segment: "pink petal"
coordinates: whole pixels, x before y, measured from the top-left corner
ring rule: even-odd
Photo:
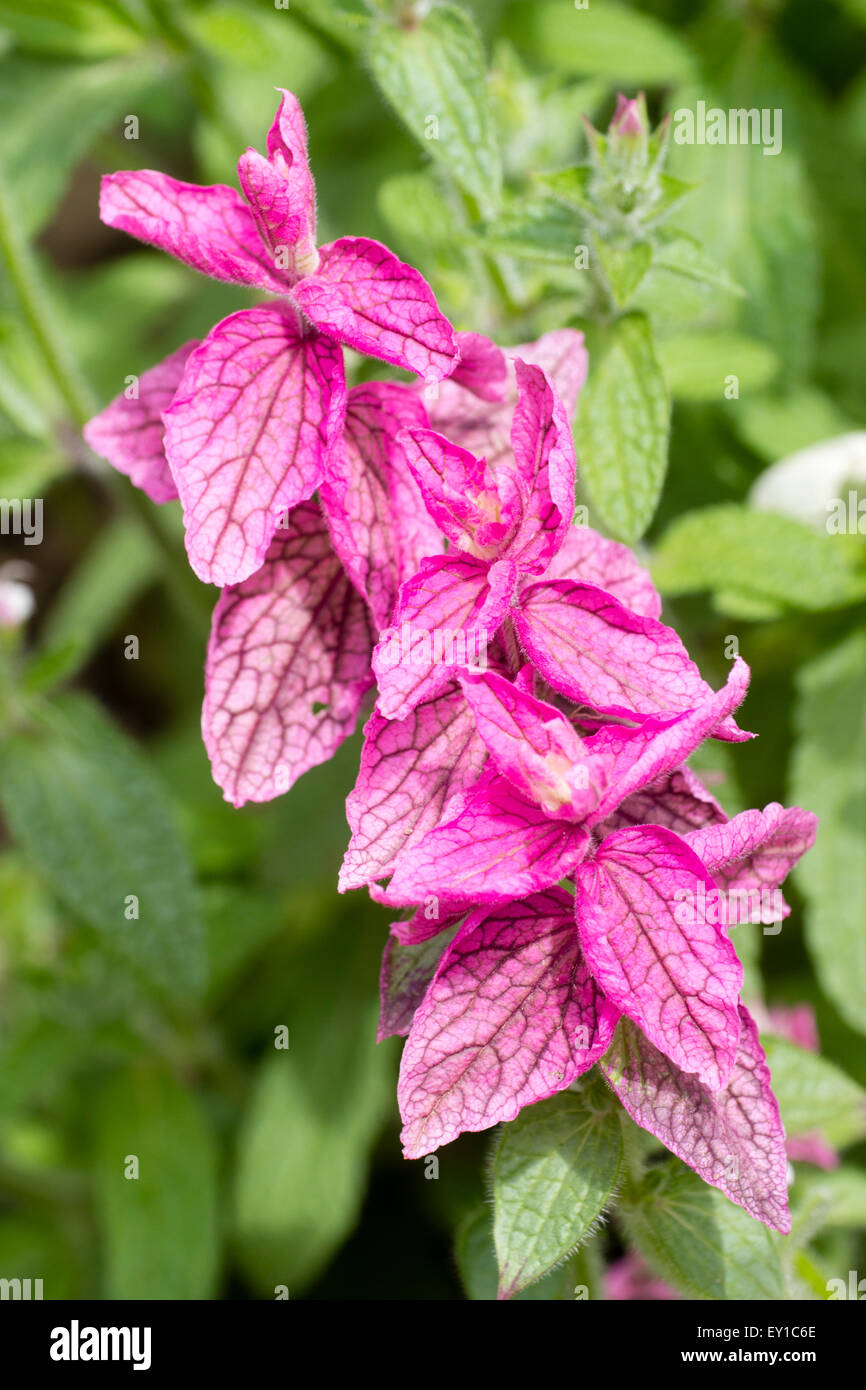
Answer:
[[[819,1132],[813,1131],[806,1134],[787,1138],[786,1146],[787,1155],[790,1160],[807,1162],[825,1171],[832,1171],[840,1165],[840,1157],[838,1153]]]
[[[673,714],[698,707],[711,692],[674,630],[625,608],[617,599],[594,585],[558,579],[535,584],[523,591],[515,623],[519,638],[535,666],[554,689],[603,713],[632,717]],[[723,722],[714,731],[716,737],[738,742],[748,737],[732,720]]]
[[[372,659],[380,690],[378,708],[387,718],[404,719],[419,702],[440,693],[459,671],[487,665],[487,646],[508,611],[516,577],[513,565],[501,561],[490,567],[475,559],[450,556],[423,560],[418,573],[401,587],[392,627],[381,634]]]
[[[596,988],[582,960],[571,916],[571,896],[554,888],[486,915],[482,910],[470,916],[447,951],[416,1015],[402,1057],[398,1095],[404,1125],[403,1142],[407,1158],[421,1157],[465,1132],[479,1131],[514,1118],[524,1106],[563,1090],[598,1059],[610,1044],[617,1015]]]
[[[391,873],[398,856],[435,827],[449,798],[475,783],[488,752],[476,733],[472,712],[459,688],[451,684],[441,694],[419,703],[404,719],[389,721],[375,710],[365,728],[365,739],[357,782],[345,803],[352,836],[340,873],[339,891],[354,888]]]
[[[603,836],[614,830],[636,825],[653,824],[661,825],[686,838],[690,832],[708,825],[724,823],[728,818],[717,802],[687,766],[682,766],[667,774],[649,786],[633,793],[621,804],[609,819],[596,827],[596,834]]]
[[[579,393],[586,380],[588,368],[588,356],[583,333],[573,329],[565,328],[548,332],[533,343],[524,344],[507,350],[508,356],[538,367],[545,373],[563,404],[569,421],[573,418],[577,407]]]
[[[745,696],[750,676],[749,667],[738,657],[731,668],[725,685],[719,692],[712,692],[692,710],[671,719],[646,719],[637,729],[607,725],[586,740],[586,752],[605,761],[609,783],[594,817],[600,822],[630,796],[652,785],[687,759],[707,736],[739,706]]]
[[[726,888],[778,888],[793,866],[814,842],[817,828],[817,816],[798,807],[784,808],[778,803],[771,803],[763,810],[747,810],[720,824],[714,823],[693,830],[684,838],[712,875]]]
[[[380,977],[380,1011],[377,1039],[378,1043],[391,1036],[405,1036],[409,1033],[414,1016],[425,995],[442,957],[456,928],[456,924],[446,936],[441,928],[421,943],[404,943],[393,931],[384,949]]]
[[[498,403],[480,399],[473,389],[462,384],[458,369],[451,377],[423,392],[432,427],[452,441],[479,457],[485,457],[494,469],[511,455],[510,433],[517,397],[514,357],[538,367],[545,372],[562,401],[569,419],[574,414],[579,390],[585,378],[587,363],[583,334],[570,328],[545,334],[538,342],[507,349],[508,390]]]
[[[725,1086],[735,1060],[739,1030],[737,1003],[744,972],[725,929],[700,920],[687,926],[680,925],[680,894],[694,902],[701,887],[711,892],[715,886],[698,858],[679,837],[662,827],[646,826],[616,832],[605,839],[595,857],[578,867],[575,907],[583,952],[594,977],[608,998],[640,1027],[647,1037],[684,1071],[697,1073],[713,1090]]]
[[[659,619],[661,612],[661,599],[654,586],[648,571],[639,565],[632,551],[626,546],[603,537],[589,526],[569,526],[560,550],[553,556],[545,573],[545,579],[565,579],[594,585],[617,598],[625,607],[648,618]]]
[[[458,333],[457,338],[460,355],[459,363],[449,378],[483,401],[497,403],[503,399],[508,385],[508,374],[505,356],[501,349],[489,339],[478,333]]]
[[[304,502],[292,511],[289,527],[274,538],[262,568],[238,585],[224,590],[215,609],[208,651],[202,729],[215,780],[236,807],[248,801],[266,801],[287,791],[302,773],[331,757],[343,740],[353,732],[363,694],[373,681],[369,663],[372,643],[365,603],[349,581],[332,549],[325,521],[314,502]]]
[[[774,1005],[767,1012],[766,1029],[775,1033],[807,1051],[817,1052],[821,1049],[814,1009],[807,1003],[803,1002],[791,1006],[781,1005]],[[760,1029],[764,1032],[764,1024],[760,1023]]]
[[[321,248],[319,271],[300,281],[293,291],[299,305],[319,329],[356,350],[418,374],[427,382],[437,382],[453,369],[458,355],[457,341],[451,325],[439,310],[433,292],[419,272],[399,261],[385,246],[368,238],[345,237]]]
[[[541,573],[561,546],[573,514],[576,465],[571,431],[564,408],[540,368],[528,365],[519,360],[515,364],[518,398],[511,429],[512,467],[504,466],[504,471],[512,472],[513,484],[521,500],[521,521],[518,532],[503,554],[517,562],[524,573]],[[500,493],[506,494],[500,482]]]
[[[503,777],[485,771],[473,788],[452,798],[447,808],[447,819],[412,845],[398,860],[386,896],[390,906],[413,905],[433,895],[450,905],[506,902],[551,887],[572,872],[587,852],[590,840],[581,828],[569,822],[550,819],[532,802],[515,790]]]
[[[606,1299],[613,1301],[639,1301],[672,1300],[680,1298],[677,1291],[653,1274],[641,1256],[631,1251],[608,1266],[604,1275],[604,1291]]]
[[[165,446],[183,506],[187,548],[192,567],[202,580],[222,585],[240,582],[260,568],[283,513],[311,495],[320,482],[342,428],[346,398],[342,356],[336,344],[318,334],[303,334],[291,312],[282,304],[273,303],[234,313],[217,325],[190,357],[174,401],[165,414]]]
[[[320,487],[320,496],[330,523],[334,545],[355,585],[368,600],[375,621],[381,628],[390,622],[400,584],[415,574],[422,559],[442,552],[442,538],[424,505],[417,486],[408,469],[400,431],[407,426],[424,428],[427,416],[417,394],[408,387],[395,383],[370,381],[349,391],[344,431],[334,461]]]
[[[562,713],[495,673],[461,678],[461,685],[474,715],[477,729],[499,771],[526,798],[537,803],[545,814],[552,818],[579,821],[597,806],[605,780],[603,763],[586,758],[583,742]]]
[[[465,914],[458,912],[449,915],[429,914],[427,906],[418,909],[411,918],[398,920],[391,925],[391,934],[404,945],[420,944],[445,931],[457,926]]]
[[[771,1090],[770,1076],[754,1023],[745,1008],[740,1006],[741,1029],[735,1065],[725,1089],[714,1093],[695,1076],[683,1073],[634,1028],[624,1024],[616,1036],[612,1052],[599,1064],[631,1117],[700,1175],[756,1219],[786,1234],[792,1228],[787,1202],[785,1138],[777,1104]]]
[[[310,244],[314,246],[316,237],[316,204],[315,186],[309,166],[306,123],[300,103],[291,91],[278,88],[281,94],[281,102],[267,138],[267,153],[272,158],[281,153],[289,170],[291,196],[308,229]]]
[[[317,270],[315,189],[307,157],[306,125],[300,105],[294,95],[283,90],[280,106],[268,137],[268,158],[249,148],[239,161],[238,171],[240,183],[249,202],[263,243],[271,253],[272,264],[284,282],[292,286],[302,277]]]
[[[201,186],[179,181],[153,170],[121,171],[102,178],[100,200],[100,218],[105,223],[172,254],[200,272],[221,280],[245,284],[281,294],[286,287],[257,231],[253,215],[237,191],[225,185]]]
[[[477,558],[492,559],[501,553],[509,533],[514,529],[505,511],[492,472],[484,459],[479,459],[430,429],[407,429],[404,442],[408,464],[421,492],[426,509],[438,527],[456,549]]]
[[[116,397],[104,410],[85,425],[83,435],[89,446],[121,472],[125,474],[155,502],[160,503],[176,499],[178,494],[166,457],[163,442],[164,428],[162,413],[169,407],[180,382],[187,359],[198,344],[193,341],[185,344],[164,360],[140,376],[136,399],[127,399],[124,393]]]

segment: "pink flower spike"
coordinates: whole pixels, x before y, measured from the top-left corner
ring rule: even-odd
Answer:
[[[616,832],[604,840],[596,855],[577,869],[575,909],[583,953],[597,983],[611,1001],[640,1027],[649,1040],[684,1071],[696,1074],[714,1091],[726,1084],[736,1057],[739,1023],[737,1004],[744,972],[725,929],[700,920],[684,928],[678,910],[685,900],[694,901],[701,886],[712,893],[714,885],[700,860],[678,836],[662,827],[646,826]]]
[[[459,355],[455,333],[439,309],[432,291],[420,273],[402,262],[381,243],[365,238],[345,237],[321,248],[318,272],[301,280],[295,287],[293,296],[318,329],[352,348],[418,374],[427,383],[439,381],[453,369]]]
[[[501,560],[489,568],[478,559],[452,556],[423,560],[417,574],[402,586],[391,627],[381,634],[372,660],[379,686],[378,710],[389,719],[404,719],[419,701],[431,698],[448,686],[457,671],[486,665],[487,645],[507,614],[516,579],[514,566]]]
[[[375,710],[365,729],[365,739],[356,786],[347,798],[346,809],[352,837],[340,871],[339,891],[346,891],[392,873],[398,858],[438,824],[444,807],[455,794],[475,783],[488,754],[476,732],[472,712],[458,687],[450,685],[442,693],[417,705],[404,719],[389,721]]]
[[[468,918],[445,954],[413,1022],[401,1063],[398,1098],[404,1123],[403,1141],[406,1158],[422,1157],[466,1131],[479,1131],[514,1118],[523,1107],[562,1090],[592,1065],[610,1045],[617,1014],[596,988],[581,958],[571,916],[571,897],[557,888],[488,914],[481,910]]]
[[[787,1201],[787,1163],[784,1132],[765,1057],[753,1020],[744,1007],[740,1006],[740,1036],[735,1064],[725,1089],[714,1093],[695,1076],[684,1073],[627,1022],[620,1025],[611,1051],[599,1065],[634,1121],[655,1136],[703,1178],[756,1219],[786,1234],[792,1227]]]
[[[573,872],[591,846],[586,830],[568,821],[551,819],[531,800],[522,795],[501,776],[486,769],[476,784],[466,792],[453,796],[439,825],[400,855],[385,896],[388,906],[410,906],[437,894],[449,906],[504,903],[553,886]]]
[[[288,529],[278,532],[258,573],[235,587],[224,590],[215,608],[207,659],[202,729],[214,776],[226,798],[238,807],[248,801],[267,801],[287,791],[302,773],[329,758],[353,731],[364,692],[372,682],[370,656],[372,643],[365,603],[352,586],[331,547],[327,527],[315,502],[304,502],[292,512]]]
[[[532,662],[552,687],[570,698],[607,714],[635,717],[680,713],[698,707],[711,692],[673,629],[625,608],[616,598],[591,584],[560,580],[537,583],[523,591],[515,620],[517,633]],[[714,729],[715,737],[738,742],[750,737],[728,719]]]
[[[181,380],[186,362],[198,343],[193,341],[185,344],[164,360],[142,374],[137,383],[137,394],[130,399],[124,393],[116,397],[104,410],[85,425],[83,432],[86,443],[98,454],[127,476],[157,504],[177,499],[178,492],[165,455],[163,412],[169,407]]]
[[[200,186],[182,182],[153,170],[119,172],[102,178],[99,216],[106,225],[117,228],[184,261],[198,271],[221,280],[248,285],[282,294],[287,286],[262,243],[252,213],[237,191],[225,185]]]
[[[282,514],[310,496],[319,485],[342,430],[346,398],[342,356],[338,345],[319,335],[306,335],[285,305],[269,303],[236,313],[219,323],[191,355],[173,403],[165,414],[165,448],[183,506],[187,548],[192,567],[202,580],[222,585],[242,582],[261,566]]]
[[[330,525],[334,546],[357,588],[368,599],[375,623],[381,628],[390,622],[400,584],[415,574],[423,558],[441,553],[443,544],[439,530],[425,508],[419,490],[407,466],[401,433],[405,426],[424,428],[427,418],[418,394],[406,385],[388,382],[372,382],[353,387],[348,396],[345,425],[333,462],[320,486],[320,497]]]
[[[602,761],[587,758],[582,741],[563,714],[495,673],[462,677],[460,683],[475,717],[476,727],[500,773],[522,794],[539,805],[544,814],[552,819],[580,821],[597,806],[606,778]]]
[[[544,570],[563,542],[573,512],[576,464],[571,430],[563,407],[541,369],[518,360],[515,364],[518,398],[511,429],[513,464],[504,464],[503,473],[511,475],[511,485],[521,500],[522,515],[518,533],[503,552],[504,556],[516,561],[524,573],[539,573]]]
[[[611,594],[627,608],[647,618],[656,619],[660,617],[662,604],[648,571],[638,564],[633,552],[627,546],[603,537],[590,527],[573,525],[568,528],[562,545],[545,572],[545,579],[564,579],[591,584]]]

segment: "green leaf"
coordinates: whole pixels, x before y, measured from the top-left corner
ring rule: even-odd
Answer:
[[[649,1169],[643,1180],[639,1198],[617,1208],[630,1238],[654,1270],[687,1297],[717,1300],[777,1300],[785,1298],[777,1236],[675,1159]]]
[[[572,0],[533,0],[532,4],[514,6],[509,32],[518,48],[557,70],[580,75],[602,76],[627,85],[659,85],[684,79],[693,71],[694,61],[686,45],[656,19],[609,0],[594,0],[585,8],[577,9]]]
[[[31,1280],[31,1298],[41,1297],[47,1300],[77,1299],[87,1295],[83,1286],[84,1272],[80,1238],[76,1241],[74,1232],[64,1230],[56,1218],[50,1219],[44,1216],[25,1218],[7,1213],[0,1221],[0,1279]],[[36,1293],[36,1280],[41,1280],[41,1293]],[[15,1294],[4,1294],[4,1298]]]
[[[802,1135],[818,1129],[831,1145],[843,1146],[866,1134],[866,1092],[840,1069],[825,1058],[796,1046],[786,1040],[768,1035],[762,1039],[771,1073],[773,1090],[779,1103],[781,1116],[787,1132],[792,1135]]]
[[[573,268],[576,244],[580,241],[581,230],[572,213],[553,200],[537,203],[528,203],[478,228],[473,238],[486,251],[513,256],[533,262]]]
[[[131,58],[119,58],[99,63],[68,63],[22,58],[19,53],[0,62],[0,122],[4,130],[4,167],[22,225],[30,232],[39,229],[52,214],[75,167],[100,133],[113,124],[120,135],[125,114],[140,113],[140,104],[145,95],[166,77],[166,65],[150,49]]]
[[[595,208],[589,197],[589,189],[592,172],[591,165],[579,165],[552,172],[537,175],[537,182],[558,200],[568,206],[584,213],[593,212]]]
[[[736,377],[738,394],[764,389],[778,373],[779,363],[773,350],[761,342],[735,333],[715,331],[711,333],[688,333],[659,339],[657,345],[658,354],[671,394],[678,399],[725,402],[731,376]]]
[[[705,252],[697,239],[681,231],[661,229],[654,236],[652,263],[653,270],[662,270],[734,295],[743,296],[746,292],[714,259]]]
[[[0,439],[0,488],[5,498],[35,498],[44,497],[44,493],[53,481],[68,468],[67,460],[55,446],[23,438]]]
[[[0,799],[10,830],[65,905],[100,932],[163,993],[184,1001],[199,990],[203,977],[203,935],[191,867],[174,828],[171,807],[139,751],[88,698],[75,694],[59,699],[36,727],[7,736],[2,745],[3,774]],[[138,900],[138,920],[125,917],[133,894]]]
[[[863,1004],[866,994],[866,933],[863,928],[863,904],[866,899],[866,858],[863,847],[866,824],[866,633],[861,630],[802,669],[797,678],[798,697],[795,716],[797,735],[791,769],[791,795],[795,802],[815,811],[820,820],[817,842],[796,868],[796,880],[807,901],[805,937],[822,986],[849,1026],[866,1033]],[[821,576],[804,560],[804,572],[813,584]]]
[[[487,95],[486,65],[483,49],[473,23],[463,11],[448,5],[435,7],[424,18],[408,27],[398,27],[381,20],[371,27],[368,54],[373,73],[389,102],[425,150],[478,202],[483,212],[496,211],[501,194],[501,162]]]
[[[866,1228],[866,1173],[852,1166],[843,1166],[833,1171],[817,1174],[809,1173],[803,1175],[802,1181],[797,1180],[807,1198],[823,1204],[823,1224],[838,1227]]]
[[[219,1254],[216,1145],[196,1099],[167,1072],[150,1065],[133,1065],[115,1074],[102,1090],[96,1106],[94,1163],[96,1205],[103,1237],[104,1299],[192,1300],[213,1297]],[[137,1160],[137,1176],[127,1176],[135,1171],[131,1160]]]
[[[581,395],[575,427],[579,475],[589,489],[591,499],[607,526],[622,540],[634,544],[647,529],[659,499],[666,470],[670,410],[666,385],[655,354],[649,321],[641,314],[630,314],[618,319],[606,332],[589,333],[590,375]]]
[[[480,1203],[464,1220],[457,1233],[455,1253],[459,1272],[470,1301],[495,1301],[497,1297],[498,1277],[490,1210],[488,1206]],[[571,1260],[515,1295],[512,1301],[567,1301],[575,1297],[576,1272]]]
[[[8,30],[23,48],[63,57],[96,58],[129,51],[139,46],[142,40],[129,16],[120,5],[108,5],[102,0],[0,0],[0,31]]]
[[[650,266],[652,258],[652,250],[648,242],[618,245],[597,237],[593,241],[593,247],[617,309],[625,308]]]
[[[767,157],[760,145],[735,143],[720,145],[678,143],[676,125],[670,149],[671,173],[702,182],[681,212],[684,229],[696,236],[704,250],[721,264],[735,268],[737,278],[747,292],[739,318],[743,332],[766,341],[782,364],[788,381],[803,375],[811,363],[821,290],[820,237],[812,209],[813,200],[795,142],[788,129],[789,107],[785,102],[785,139],[782,151]],[[723,110],[782,107],[782,101],[768,99],[763,63],[773,61],[763,38],[742,32],[737,46],[725,56],[724,70],[715,88],[708,90],[706,82],[674,92],[670,105],[675,110],[696,110],[698,101]]]
[[[509,1298],[554,1269],[586,1235],[609,1202],[617,1182],[622,1155],[622,1131],[617,1110],[607,1089],[597,1085],[565,1092],[524,1109],[514,1121],[503,1126],[493,1160],[494,1236],[500,1274],[500,1297]]]
[[[741,440],[768,462],[774,462],[811,445],[851,431],[853,427],[849,417],[840,410],[831,398],[815,387],[802,387],[793,394],[757,396],[744,400],[736,412],[729,414],[730,423]]]
[[[395,175],[383,181],[378,190],[377,199],[379,210],[396,237],[402,238],[408,249],[416,256],[445,249],[454,241],[454,221],[453,212],[437,178],[430,171]]]
[[[291,1295],[315,1278],[355,1224],[365,1190],[370,1151],[393,1093],[392,1053],[387,1044],[375,1047],[376,969],[379,941],[360,942],[356,924],[342,924],[342,931],[325,939],[311,958],[294,971],[284,1016],[273,1021],[289,1029],[289,1049],[273,1051],[261,1064],[249,1106],[241,1124],[234,1202],[235,1233],[241,1262],[254,1286],[273,1297],[275,1287],[285,1284]]]
[[[785,609],[823,610],[854,602],[864,591],[864,581],[856,574],[857,548],[839,543],[849,538],[824,535],[790,518],[734,504],[722,504],[690,512],[673,523],[658,541],[650,569],[663,594],[675,595],[712,589],[719,597],[730,590],[747,598]]]

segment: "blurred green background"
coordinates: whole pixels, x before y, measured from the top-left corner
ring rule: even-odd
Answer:
[[[23,630],[0,631],[0,796],[6,829],[0,847],[0,1277],[42,1277],[46,1297],[243,1298],[439,1299],[486,1296],[471,1250],[472,1217],[484,1195],[489,1136],[467,1136],[440,1154],[438,1175],[401,1159],[394,1088],[399,1045],[374,1046],[378,963],[389,917],[358,894],[339,899],[334,885],[347,837],[343,801],[355,778],[358,737],[273,805],[231,810],[212,783],[198,728],[208,613],[214,598],[187,573],[175,504],[156,510],[86,452],[79,421],[173,348],[251,300],[243,291],[211,281],[99,224],[98,177],[121,167],[153,167],[194,182],[232,182],[239,153],[263,145],[281,85],[305,104],[323,241],[345,234],[374,235],[423,270],[455,324],[513,345],[587,314],[561,244],[517,246],[537,174],[584,158],[583,113],[605,126],[618,91],[646,90],[653,117],[696,102],[784,109],[784,150],[673,146],[670,172],[701,184],[676,218],[721,268],[718,287],[654,270],[637,293],[674,403],[669,468],[661,503],[643,546],[665,596],[665,610],[713,685],[723,680],[730,635],[754,671],[744,723],[761,737],[745,747],[713,746],[697,758],[728,810],[792,798],[822,815],[821,837],[788,895],[795,913],[776,937],[741,926],[750,1000],[814,1007],[824,1061],[779,1042],[773,1070],[788,1127],[846,1150],[835,1174],[798,1163],[788,1286],[818,1296],[827,1277],[865,1270],[866,860],[863,781],[866,674],[863,535],[827,536],[816,474],[818,521],[769,519],[747,502],[764,469],[802,447],[864,428],[863,363],[866,358],[866,3],[662,1],[630,6],[593,0],[579,30],[571,0],[480,0],[460,6],[477,21],[487,57],[489,115],[504,157],[505,202],[493,212],[458,190],[395,114],[376,84],[367,25],[375,5],[294,0],[286,10],[264,0],[0,0],[0,230],[8,268],[0,292],[0,494],[45,500],[42,545],[0,536],[0,560],[33,588],[36,609]],[[599,1261],[621,1250],[614,1225],[595,1239]],[[130,884],[145,884],[139,920],[123,916]],[[727,373],[740,376],[739,399],[723,398]],[[354,372],[385,376],[379,364],[352,362]],[[462,1222],[463,1283],[453,1249]],[[138,1181],[123,1176],[129,1155],[139,1159]]]

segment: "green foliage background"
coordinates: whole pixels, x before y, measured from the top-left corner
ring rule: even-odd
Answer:
[[[162,1298],[263,1297],[447,1299],[493,1297],[495,1274],[485,1198],[491,1136],[467,1136],[440,1154],[438,1179],[399,1158],[394,1087],[399,1047],[374,1045],[378,960],[389,919],[359,894],[340,900],[335,889],[358,738],[273,805],[231,810],[211,782],[199,731],[203,652],[212,597],[187,572],[175,505],[157,510],[86,453],[79,424],[155,361],[250,299],[103,228],[96,217],[99,173],[148,166],[199,182],[232,182],[238,153],[264,141],[279,84],[299,94],[308,118],[323,241],[348,233],[378,237],[424,271],[453,322],[511,345],[570,322],[586,327],[593,353],[590,386],[576,424],[583,492],[593,522],[641,546],[665,595],[665,612],[714,686],[723,679],[731,634],[754,672],[744,721],[761,739],[700,754],[728,810],[792,798],[822,815],[820,840],[794,879],[792,917],[775,937],[741,926],[750,999],[815,1007],[823,1060],[771,1042],[771,1065],[789,1132],[821,1134],[845,1153],[833,1174],[797,1164],[794,1234],[779,1241],[674,1164],[566,1265],[520,1296],[565,1299],[631,1243],[685,1291],[708,1297],[826,1297],[826,1280],[865,1268],[866,874],[864,767],[866,541],[751,509],[747,495],[763,468],[799,447],[866,426],[862,365],[866,357],[866,3],[726,0],[574,5],[568,0],[484,0],[434,8],[413,31],[407,4],[260,0],[0,0],[0,237],[7,270],[0,289],[0,494],[45,499],[45,542],[37,549],[2,536],[2,558],[31,563],[38,609],[25,634],[0,633],[0,796],[6,833],[0,844],[0,1277],[43,1277],[46,1297]],[[672,146],[670,174],[698,185],[673,216],[679,237],[655,246],[651,266],[606,264],[605,300],[573,264],[581,217],[536,176],[586,158],[582,114],[606,126],[617,90],[646,90],[652,116],[693,104],[783,108],[784,151],[768,159],[755,147]],[[717,1236],[700,1251],[681,1247],[687,1218]],[[493,1178],[509,1163],[510,1133],[498,1136]],[[440,114],[440,140],[424,138],[429,112]],[[125,920],[123,901],[139,894],[140,920]],[[740,399],[724,398],[727,374],[740,376]],[[566,1170],[558,1202],[579,1201]],[[124,1178],[128,1155],[139,1158],[139,1181]],[[127,116],[138,116],[139,139],[123,138]],[[278,1027],[289,1028],[289,1050],[274,1049]],[[124,659],[134,633],[140,659]]]

